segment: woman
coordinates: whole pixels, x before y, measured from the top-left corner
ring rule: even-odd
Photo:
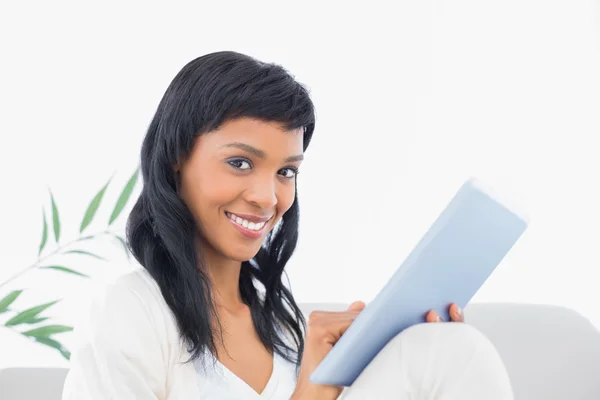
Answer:
[[[82,341],[73,354],[63,396],[64,400],[107,399],[183,399],[336,399],[342,392],[341,388],[309,383],[311,373],[365,305],[356,301],[346,312],[313,312],[307,325],[290,291],[282,284],[282,273],[297,244],[299,210],[296,189],[298,170],[316,124],[313,105],[305,88],[279,66],[263,63],[236,52],[218,52],[201,57],[187,64],[170,84],[151,123],[142,147],[141,166],[145,186],[127,221],[127,238],[134,256],[144,268],[121,277],[93,300],[88,321],[75,328]],[[463,324],[420,324],[397,336],[372,362],[352,387],[341,395],[346,399],[512,399],[506,371],[492,345],[479,333]],[[454,304],[450,309],[455,321],[462,322],[461,311]],[[439,321],[434,312],[428,313],[427,322]]]

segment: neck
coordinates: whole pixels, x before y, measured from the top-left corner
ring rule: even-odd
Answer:
[[[209,264],[208,268],[208,273],[212,283],[213,291],[213,298],[217,307],[233,308],[238,307],[243,304],[239,289],[239,282],[241,266],[241,262],[228,260],[228,262],[221,263],[217,265],[213,263]]]
[[[201,246],[201,252],[204,263],[204,266],[212,285],[212,296],[216,306],[228,309],[236,309],[243,305],[239,289],[239,283],[241,267],[241,262],[225,258],[209,246]]]

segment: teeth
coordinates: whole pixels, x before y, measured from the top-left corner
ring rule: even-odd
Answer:
[[[262,222],[258,223],[251,222],[233,214],[229,213],[227,213],[228,218],[232,219],[231,220],[247,229],[257,231],[263,228],[266,222]]]

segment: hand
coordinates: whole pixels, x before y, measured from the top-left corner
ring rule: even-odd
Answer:
[[[334,345],[348,328],[358,315],[365,308],[365,303],[358,301],[351,304],[347,311],[337,312],[313,311],[310,315],[308,320],[304,351],[302,359],[296,388],[291,398],[293,400],[309,399],[314,400],[335,400],[341,393],[343,388],[335,386],[314,384],[309,381],[310,376]]]
[[[449,312],[452,322],[464,322],[464,316],[463,312],[459,306],[455,304],[451,304],[449,308]],[[426,318],[426,322],[443,322],[443,320],[439,317],[438,313],[432,310],[427,313]]]

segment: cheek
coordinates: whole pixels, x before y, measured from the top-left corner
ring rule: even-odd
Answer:
[[[181,195],[184,200],[197,219],[204,222],[209,221],[216,217],[218,213],[219,207],[231,201],[235,194],[235,186],[234,182],[228,182],[227,177],[212,173],[190,173],[182,177]]]
[[[293,182],[285,185],[280,189],[277,195],[277,213],[280,218],[292,205],[295,199],[295,186]]]

